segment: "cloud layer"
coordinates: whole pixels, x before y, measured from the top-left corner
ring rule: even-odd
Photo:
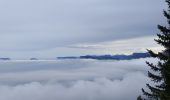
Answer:
[[[0,99],[3,100],[48,100],[106,100],[135,100],[137,96],[141,93],[140,89],[145,86],[146,82],[149,82],[148,77],[147,79],[146,73],[148,69],[145,64],[145,60],[153,62],[155,61],[152,59],[138,59],[140,60],[124,61],[107,61],[85,60],[75,60],[69,61],[71,60],[51,61],[38,61],[32,62],[24,61],[0,62],[1,69],[0,76]]]
[[[163,49],[162,47],[157,44],[153,41],[155,37],[142,37],[138,38],[128,39],[123,40],[111,41],[98,43],[84,44],[76,44],[68,47],[74,49],[78,49],[80,53],[81,51],[85,50],[83,51],[86,51],[86,54],[90,53],[90,52],[94,54],[100,54],[98,55],[105,54],[121,54],[139,52],[146,52],[146,49],[151,49],[156,52],[161,51],[159,50]],[[145,41],[145,43],[142,42]]]
[[[142,37],[138,38],[128,39],[113,41],[102,42],[94,43],[79,43],[66,46],[43,50],[29,51],[14,51],[8,52],[10,51],[4,51],[0,52],[0,56],[3,57],[9,57],[13,59],[26,59],[35,58],[35,57],[39,59],[56,59],[56,57],[65,56],[73,56],[92,55],[102,55],[109,54],[113,55],[118,54],[131,54],[135,52],[147,52],[146,49],[151,49],[156,52],[160,51],[164,48],[155,43],[153,39],[157,37]],[[143,42],[144,41],[146,42]]]
[[[136,0],[128,0],[124,1],[116,0],[83,0],[79,1],[75,0],[69,1],[71,0],[23,0],[0,0],[0,14],[1,12],[0,21],[0,51],[5,53],[7,56],[11,51],[18,55],[17,52],[25,52],[23,56],[27,53],[28,54],[32,51],[40,51],[47,50],[59,47],[64,47],[75,44],[80,43],[93,43],[117,40],[151,35],[157,33],[156,29],[156,25],[164,23],[163,19],[162,10],[164,8],[164,4],[162,0],[142,0],[144,1]]]

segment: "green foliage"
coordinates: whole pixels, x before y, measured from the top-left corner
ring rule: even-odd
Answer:
[[[151,84],[146,84],[146,85],[149,90],[149,92],[142,89],[143,94],[150,100],[170,100],[170,0],[166,0],[166,1],[168,5],[168,10],[163,12],[165,17],[166,17],[168,23],[168,27],[164,26],[158,25],[158,30],[159,28],[160,32],[161,33],[157,34],[158,37],[159,38],[154,40],[159,44],[164,47],[164,50],[161,52],[155,53],[151,50],[148,50],[148,51],[152,57],[160,59],[159,60],[157,65],[151,64],[153,63],[146,62],[147,65],[151,68],[152,72],[148,71],[148,77],[154,82],[154,86],[149,85]],[[140,96],[136,99],[139,100],[145,100],[141,98],[142,97]]]

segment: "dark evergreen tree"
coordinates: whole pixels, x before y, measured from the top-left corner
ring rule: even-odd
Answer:
[[[140,96],[136,99],[139,100],[143,100],[141,96]]]
[[[154,40],[159,44],[164,47],[164,50],[162,52],[154,53],[153,51],[149,50],[148,51],[151,56],[158,59],[159,60],[157,65],[151,64],[153,63],[146,62],[149,67],[150,65],[151,71],[148,71],[148,76],[154,83],[154,85],[147,84],[147,89],[148,87],[149,91],[144,91],[146,90],[142,89],[143,94],[150,100],[170,100],[170,0],[166,0],[166,1],[168,5],[168,10],[166,11],[165,9],[163,12],[165,17],[166,17],[168,24],[167,28],[166,26],[164,26],[158,25],[158,30],[159,28],[160,32],[161,33],[157,34],[158,37],[159,38]],[[141,100],[145,100],[140,97],[138,97],[138,100],[143,99]]]

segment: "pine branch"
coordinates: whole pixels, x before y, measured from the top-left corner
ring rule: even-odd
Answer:
[[[163,12],[164,16],[168,19],[170,19],[170,14],[166,11],[164,10]]]
[[[153,87],[148,84],[146,84],[148,88],[149,88],[152,93],[153,96],[160,96],[160,93],[163,91],[155,87]]]
[[[157,36],[162,40],[166,40],[167,42],[170,38],[170,35],[161,34],[157,34]]]
[[[165,83],[163,83],[159,85],[156,85],[154,86],[163,90],[165,90],[166,86]]]
[[[152,51],[148,49],[147,48],[148,53],[153,57],[155,58],[158,57],[158,54],[157,54]]]
[[[158,64],[158,66],[162,69],[163,68],[165,64],[164,64],[159,61]]]
[[[154,39],[157,43],[165,47],[165,48],[170,47],[170,41],[168,40],[156,39]]]
[[[166,11],[164,9],[163,13],[166,18],[167,18],[168,24],[170,24],[170,14]],[[169,12],[170,12],[170,11],[169,10]]]
[[[156,71],[160,71],[161,69],[154,65],[152,64],[154,63],[150,63],[146,61],[146,64],[151,67],[152,70]]]
[[[152,94],[148,92],[147,92],[142,88],[143,95],[146,95],[148,97],[152,97]]]
[[[142,88],[143,95],[147,96],[149,98],[153,99],[157,99],[157,95],[147,92]]]
[[[168,55],[163,52],[159,52],[158,55],[157,59],[158,57],[160,60],[164,60],[165,61],[169,59]]]
[[[164,26],[158,25],[158,29],[164,34],[166,35],[167,34],[170,32],[170,30]]]
[[[167,4],[168,4],[168,8],[170,8],[170,0],[166,0]]]
[[[149,71],[148,72],[148,78],[149,76],[152,80],[153,81],[158,83],[158,82],[162,81],[162,77],[154,74]]]
[[[140,95],[137,99],[138,100],[145,100],[147,99],[143,99]]]

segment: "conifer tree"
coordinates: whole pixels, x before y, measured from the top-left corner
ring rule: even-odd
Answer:
[[[143,94],[150,100],[170,100],[170,0],[166,0],[166,2],[168,5],[168,10],[164,10],[163,13],[167,20],[168,24],[168,26],[164,26],[158,25],[158,30],[159,28],[160,32],[161,33],[157,34],[158,37],[159,38],[154,40],[160,45],[164,47],[164,50],[160,52],[156,53],[155,54],[152,50],[148,50],[149,53],[152,57],[157,58],[158,58],[159,61],[158,61],[157,65],[155,65],[152,63],[146,62],[147,64],[151,69],[151,71],[148,71],[148,76],[154,83],[154,85],[146,84],[148,89],[148,91],[142,89]],[[138,97],[139,100],[142,98],[140,97]],[[143,98],[142,100],[144,100]]]
[[[143,100],[141,96],[140,96],[136,99],[139,100]]]

